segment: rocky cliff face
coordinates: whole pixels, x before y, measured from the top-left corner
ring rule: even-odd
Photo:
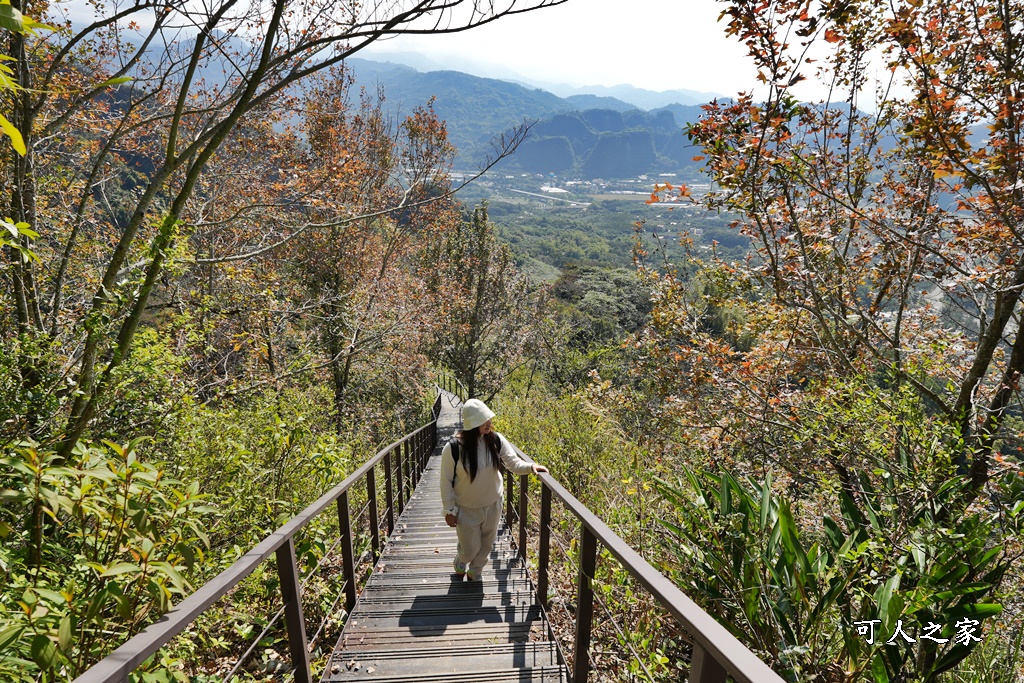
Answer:
[[[603,109],[597,109],[556,115],[541,120],[532,127],[530,138],[508,164],[523,171],[541,173],[573,174],[588,178],[616,178],[652,172],[679,172],[693,166],[693,151],[673,113],[667,110],[652,112],[633,110],[626,112]],[[573,163],[567,166],[569,157],[565,144],[571,148]]]

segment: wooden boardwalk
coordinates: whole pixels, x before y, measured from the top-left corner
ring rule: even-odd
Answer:
[[[555,644],[549,638],[549,629],[523,561],[516,552],[508,525],[503,521],[481,581],[463,581],[454,574],[452,564],[456,547],[456,533],[444,523],[439,494],[440,451],[459,423],[457,399],[445,393],[439,420],[439,445],[385,547],[379,561],[349,617],[321,680],[402,682],[431,681],[546,683],[567,682],[565,668],[559,665]]]

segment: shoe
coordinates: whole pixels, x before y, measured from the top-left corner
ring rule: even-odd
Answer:
[[[467,571],[466,578],[469,581],[479,581],[481,580],[481,576],[479,574],[475,574]]]
[[[456,557],[453,564],[454,570],[460,579],[466,575],[467,571],[467,565],[463,563]]]

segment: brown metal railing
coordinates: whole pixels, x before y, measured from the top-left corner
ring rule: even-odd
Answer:
[[[185,629],[212,605],[231,591],[273,554],[276,558],[290,656],[296,683],[311,683],[312,678],[301,596],[300,576],[295,549],[295,536],[333,504],[338,514],[346,612],[351,612],[357,597],[356,567],[358,562],[354,549],[349,495],[355,487],[365,481],[367,502],[371,524],[371,543],[374,563],[381,553],[379,506],[376,478],[378,466],[384,469],[387,534],[394,530],[396,506],[400,514],[437,443],[437,419],[385,447],[338,485],[252,549],[218,576],[205,584],[162,617],[75,679],[74,683],[126,683],[131,673],[149,657]],[[435,416],[439,407],[440,393],[434,405]]]
[[[591,668],[591,642],[595,601],[594,590],[598,556],[601,546],[618,560],[622,568],[668,612],[689,635],[692,646],[688,683],[725,683],[728,677],[737,683],[785,683],[781,677],[633,549],[549,474],[537,475],[541,485],[537,548],[537,595],[546,610],[550,607],[548,599],[552,509],[553,500],[557,499],[566,511],[579,522],[579,530],[574,624],[575,633],[571,655],[571,683],[587,683]],[[518,520],[518,549],[525,562],[527,553],[528,527],[529,476],[508,477],[506,484],[506,516],[510,524]],[[513,446],[520,456],[532,462],[523,452]],[[518,496],[514,490],[514,481],[519,478]]]
[[[438,387],[464,400],[471,397],[468,396],[468,391],[464,384],[450,371],[439,371],[436,377]]]

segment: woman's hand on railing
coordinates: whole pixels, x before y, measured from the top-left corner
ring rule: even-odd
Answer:
[[[546,473],[548,472],[548,469],[544,466],[537,464],[532,464],[533,474]]]

